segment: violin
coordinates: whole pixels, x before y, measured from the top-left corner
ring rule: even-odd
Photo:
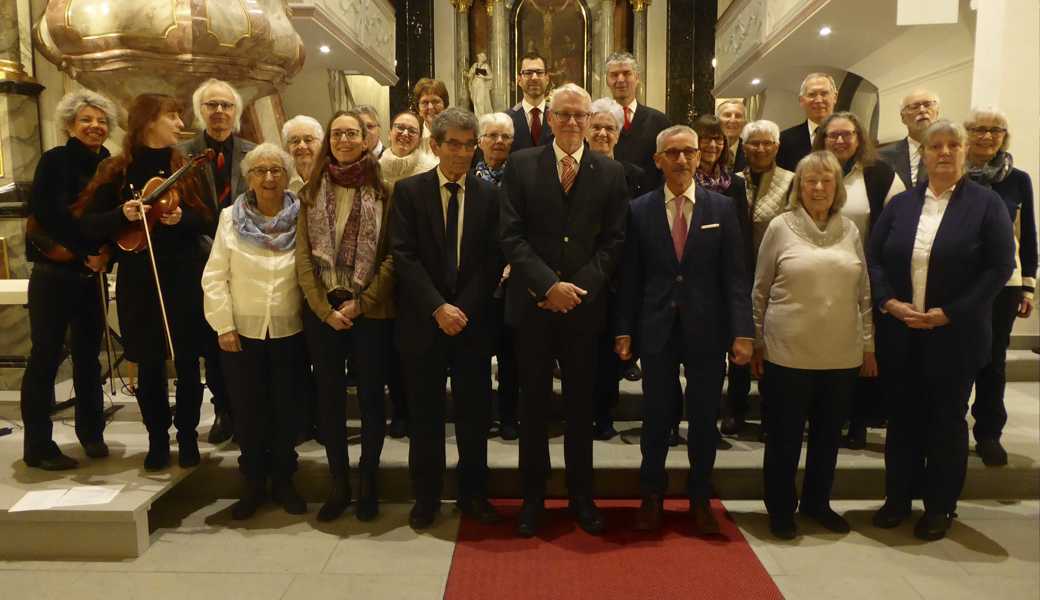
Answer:
[[[151,233],[162,217],[176,210],[180,203],[180,194],[174,186],[178,180],[192,170],[213,159],[216,153],[210,148],[199,154],[188,157],[188,161],[168,178],[154,177],[148,180],[142,190],[135,190],[135,199],[140,201],[142,205],[152,207],[144,213],[141,220],[128,223],[116,234],[115,241],[121,250],[130,253],[140,252],[149,247]]]

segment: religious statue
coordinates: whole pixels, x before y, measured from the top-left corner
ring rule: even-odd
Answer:
[[[469,81],[470,98],[473,104],[473,112],[477,117],[494,112],[491,101],[490,92],[492,79],[487,57],[484,52],[479,52],[476,62],[472,64],[466,76]]]

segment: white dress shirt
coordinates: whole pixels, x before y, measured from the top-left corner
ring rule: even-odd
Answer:
[[[207,321],[217,334],[232,332],[251,339],[282,338],[302,332],[302,293],[297,281],[294,250],[274,251],[241,240],[232,223],[232,208],[228,207],[221,211],[214,241],[201,281],[204,295],[204,310]]]
[[[819,126],[816,122],[815,124],[811,119],[807,119],[807,123],[809,134],[810,144],[814,139],[815,132]]]
[[[922,147],[920,143],[908,136],[907,139],[908,147],[911,184],[915,186],[918,182],[918,167],[920,163],[922,155]]]
[[[844,216],[848,217],[857,227],[861,240],[865,247],[869,239],[870,231],[870,205],[862,167],[858,162],[850,173],[844,177],[843,181],[846,192],[846,201],[840,212]],[[897,194],[905,190],[902,180],[896,175],[884,199],[884,206]]]
[[[558,171],[558,175],[562,177],[563,169],[562,159],[568,155],[557,143],[555,139],[553,145]],[[569,155],[575,160],[574,170],[577,178],[584,150],[584,144],[580,144],[578,148],[574,153]]]
[[[623,112],[626,107],[629,112],[629,118],[630,122],[633,120],[638,107],[638,103],[637,99],[633,99],[628,105],[623,108]]]
[[[692,223],[692,218],[693,206],[695,202],[695,182],[692,180],[690,186],[680,194],[673,193],[667,183],[664,187],[665,209],[670,232],[676,217],[676,208],[674,200],[675,196],[684,195],[688,201],[683,203],[683,214],[686,219],[688,229]]]
[[[915,238],[911,259],[912,303],[917,311],[926,312],[926,291],[929,261],[934,240],[955,188],[952,187],[937,197],[929,185],[925,192],[925,198]]]
[[[545,114],[546,102],[544,98],[538,105],[529,104],[526,99],[522,100],[521,105],[525,113],[529,129],[530,130],[532,119],[531,110],[535,108],[539,108],[539,116],[542,127],[543,136],[547,125],[545,121]]]
[[[463,232],[465,192],[466,176],[464,175],[454,182],[460,186],[457,195],[458,205],[457,228],[456,251],[456,268],[460,264],[461,258],[461,248]],[[442,209],[442,218],[444,219],[445,233],[447,229],[447,220],[448,206],[450,199],[450,192],[446,186],[451,180],[447,178],[438,166],[437,171],[439,181]]]

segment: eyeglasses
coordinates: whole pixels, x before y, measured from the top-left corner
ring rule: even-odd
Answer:
[[[436,98],[421,100],[418,105],[422,107],[427,107],[444,106],[444,101],[439,97],[434,97]]]
[[[600,132],[611,134],[617,133],[617,127],[612,124],[594,124],[589,127],[593,133],[602,133]]]
[[[996,137],[1005,134],[1007,130],[1006,128],[998,127],[970,127],[966,130],[975,137],[984,137],[987,133],[993,137]]]
[[[378,130],[380,128],[380,124],[378,123],[366,123],[365,126],[368,131]]]
[[[290,137],[287,141],[287,145],[291,147],[296,145],[302,143],[308,146],[318,141],[318,138],[308,135],[306,136],[296,136]]]
[[[515,137],[511,134],[499,133],[486,133],[481,137],[487,138],[495,142],[500,141],[510,141]]]
[[[330,132],[331,141],[338,141],[345,138],[349,141],[354,141],[362,139],[362,132],[358,129],[335,129]]]
[[[236,107],[234,103],[223,101],[207,101],[202,103],[202,106],[206,107],[209,111],[215,111],[219,109],[225,112],[229,112],[232,108]]]
[[[699,139],[699,145],[704,146],[714,144],[722,147],[725,143],[725,138],[721,136],[712,136],[710,137],[703,137]]]
[[[938,105],[938,102],[933,100],[927,100],[913,103],[906,105],[902,108],[902,112],[911,113],[918,112],[922,108],[930,110]]]
[[[546,75],[546,71],[542,69],[526,69],[520,71],[520,75],[524,77],[531,78],[542,77]]]
[[[395,124],[391,127],[400,134],[418,135],[419,131],[417,128],[401,124]]]
[[[269,175],[276,179],[281,177],[286,172],[284,168],[275,166],[276,167],[255,167],[250,169],[249,173],[260,177],[265,178]]]
[[[685,148],[672,148],[659,152],[672,161],[677,161],[682,156],[688,161],[694,160],[700,150],[690,147]]]
[[[591,115],[587,112],[577,112],[573,113],[569,112],[564,112],[554,111],[550,113],[555,118],[564,123],[574,120],[578,123],[584,122]]]
[[[454,152],[465,151],[470,152],[474,151],[477,145],[475,140],[464,142],[460,142],[456,140],[445,140],[444,142],[438,145],[445,147]]]
[[[837,141],[839,140],[850,141],[856,138],[856,131],[832,131],[826,133],[826,139],[830,141]]]
[[[766,150],[771,148],[777,145],[777,142],[770,140],[754,140],[744,142],[743,145],[748,148],[758,150]]]

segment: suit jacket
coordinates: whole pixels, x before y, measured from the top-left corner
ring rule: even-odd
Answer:
[[[808,124],[807,120],[795,126],[784,130],[780,134],[779,142],[780,146],[777,155],[776,162],[781,168],[794,172],[798,162],[812,152],[812,140],[809,135]]]
[[[621,162],[624,170],[630,198],[635,198],[643,195],[643,186],[646,176],[645,170],[635,164],[628,162]]]
[[[730,170],[735,173],[738,173],[744,170],[747,166],[746,156],[744,152],[742,139],[738,138],[738,142],[733,165],[730,165]]]
[[[504,263],[498,241],[498,225],[502,191],[468,172],[466,176],[458,276],[454,295],[448,288],[445,278],[445,220],[437,168],[399,181],[394,190],[390,232],[397,279],[397,344],[403,353],[420,354],[428,351],[437,337],[443,335],[432,314],[445,302],[458,306],[467,316],[468,324],[458,336],[473,351],[491,356],[493,344],[492,296],[497,286]]]
[[[746,268],[742,234],[732,199],[697,186],[689,234],[681,263],[676,257],[666,214],[663,186],[638,198],[630,204],[615,327],[616,335],[632,335],[640,355],[653,354],[663,349],[674,327],[679,327],[686,341],[698,351],[706,353],[723,353],[728,351],[735,337],[754,337],[749,275]]]
[[[512,118],[514,126],[514,137],[510,152],[513,152],[534,146],[526,115],[522,103],[518,103],[505,112]],[[545,111],[541,116],[542,130],[538,146],[551,145],[554,138],[553,133],[546,120],[546,117],[551,111],[547,103]]]
[[[643,104],[639,104],[633,117],[630,129],[626,132],[622,130],[617,144],[614,151],[615,159],[619,161],[632,163],[644,170],[645,174],[642,189],[651,190],[661,185],[661,174],[653,160],[653,156],[656,152],[656,138],[659,133],[671,125],[666,115],[659,111]]]
[[[593,152],[585,146],[577,177],[569,193],[565,194],[561,186],[553,145],[522,150],[510,155],[503,178],[503,189],[506,195],[500,218],[501,242],[506,260],[512,267],[506,294],[506,319],[510,325],[521,326],[529,319],[543,319],[555,314],[535,306],[557,281],[567,281],[584,289],[589,293],[575,309],[560,317],[563,326],[586,332],[598,332],[605,326],[607,303],[605,290],[617,266],[624,240],[625,211],[629,200],[623,167],[617,162]]]
[[[241,161],[248,152],[255,148],[256,144],[233,134],[232,137],[234,150],[231,157],[231,189],[229,204],[248,190],[247,180],[240,168]],[[214,163],[210,162],[201,169],[201,181],[202,199],[210,209],[214,216],[205,233],[209,239],[206,248],[211,244],[218,224],[220,211],[228,205],[218,206],[218,200],[219,196],[215,186],[214,170]],[[205,142],[204,133],[200,132],[197,136],[178,145],[178,150],[187,155],[194,155],[204,151],[207,147]]]
[[[883,162],[893,169],[903,182],[907,189],[914,187],[911,177],[911,171],[909,145],[907,138],[906,138],[880,148],[878,152],[881,160]],[[927,174],[923,170],[919,172],[919,178],[923,178],[922,181],[927,181]]]
[[[998,195],[964,177],[958,184],[946,209],[932,246],[928,269],[925,308],[941,307],[950,320],[948,325],[915,333],[925,340],[924,356],[908,356],[908,345],[912,330],[889,314],[883,313],[877,325],[879,355],[893,364],[922,361],[925,374],[936,376],[951,372],[974,373],[991,360],[992,302],[1007,281],[1014,267],[1011,223],[1004,203]],[[926,183],[895,196],[884,209],[871,233],[867,256],[874,302],[879,309],[891,298],[906,302],[912,301],[911,258],[924,200]]]

